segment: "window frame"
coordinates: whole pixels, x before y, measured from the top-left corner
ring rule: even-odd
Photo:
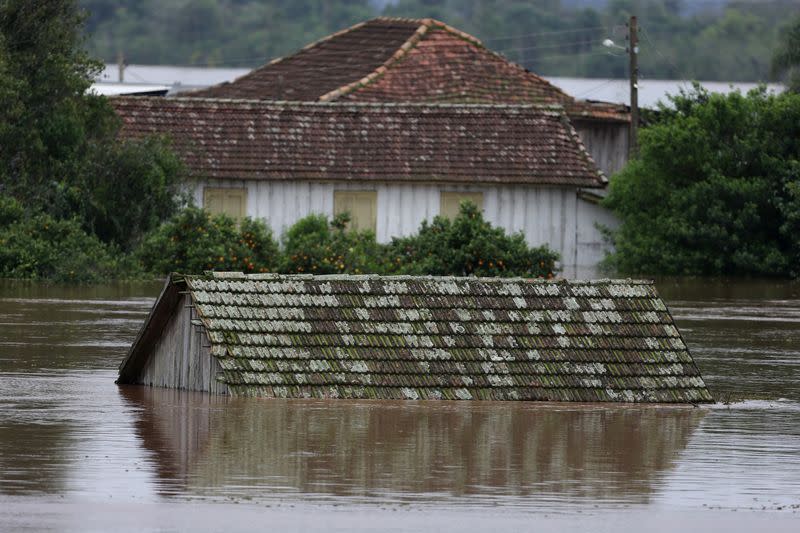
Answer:
[[[471,201],[476,204],[478,208],[482,211],[484,210],[484,204],[485,196],[484,191],[464,191],[442,190],[440,191],[439,216],[452,220],[457,216],[460,205],[462,201],[467,200]],[[457,200],[454,213],[447,213],[446,205],[451,203],[454,196]],[[481,202],[475,202],[474,197],[479,197]]]
[[[203,189],[203,208],[212,215],[224,214],[237,221],[244,219],[247,215],[248,197],[248,191],[247,187],[215,187],[205,186]],[[241,197],[241,208],[239,214],[231,214],[225,207],[225,195],[229,195],[234,192]],[[217,210],[209,208],[210,198],[211,194],[221,194],[222,208]]]
[[[362,190],[337,189],[333,191],[333,209],[334,217],[346,211],[350,213],[351,217],[351,221],[348,225],[347,229],[360,231],[369,230],[377,233],[377,220],[378,194],[376,190],[370,190],[366,189]],[[368,199],[371,205],[371,211],[369,223],[365,225],[360,224],[357,218],[359,214],[352,209],[344,209],[340,208],[341,202],[345,201],[344,198],[349,196],[353,198],[353,204],[357,203],[358,199]]]

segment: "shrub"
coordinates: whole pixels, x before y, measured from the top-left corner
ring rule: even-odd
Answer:
[[[24,215],[22,207],[14,200],[0,195],[0,276],[10,278],[42,279],[61,282],[99,282],[117,277],[124,273],[129,276],[134,274],[133,267],[119,251],[107,246],[94,236],[86,233],[77,220],[58,220],[46,214]]]
[[[507,235],[503,229],[494,227],[484,218],[480,209],[471,202],[462,202],[459,214],[452,221],[438,216],[430,223],[424,221],[417,235],[393,239],[385,254],[385,271],[394,273],[417,275],[434,275],[502,277],[518,276],[523,277],[553,277],[558,254],[545,246],[529,248],[522,233]]]
[[[155,274],[166,274],[170,272],[197,273],[210,270],[237,271],[248,273],[274,271],[278,261],[278,247],[269,229],[263,222],[246,218],[238,224],[231,218],[223,215],[212,216],[207,211],[194,207],[187,207],[146,237],[138,251],[137,255],[144,269]]]
[[[280,271],[286,273],[303,273],[320,274],[343,273],[382,273],[381,258],[383,254],[383,247],[377,243],[374,232],[370,231],[347,231],[346,226],[350,219],[348,214],[339,214],[330,221],[325,215],[310,215],[301,219],[288,229],[283,240],[284,250]]]

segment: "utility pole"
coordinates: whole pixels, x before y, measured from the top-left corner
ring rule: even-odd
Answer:
[[[629,23],[628,49],[630,60],[630,98],[631,118],[629,134],[629,160],[638,154],[638,130],[639,118],[638,95],[638,40],[637,17],[631,15]]]
[[[123,84],[124,80],[124,72],[126,64],[125,63],[125,58],[123,52],[119,51],[117,56],[118,70],[118,82]]]

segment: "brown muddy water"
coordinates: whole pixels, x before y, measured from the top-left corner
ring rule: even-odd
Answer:
[[[117,367],[157,295],[160,284],[70,288],[14,283],[0,283],[0,530],[122,531],[219,531],[265,529],[296,531],[554,530],[583,531],[658,530],[800,531],[800,284],[764,282],[664,281],[658,283],[715,397],[735,402],[703,408],[472,402],[395,402],[232,399],[114,384]]]

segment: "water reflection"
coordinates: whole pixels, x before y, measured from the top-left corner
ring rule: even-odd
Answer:
[[[156,456],[164,492],[188,491],[207,496],[246,494],[248,498],[269,498],[278,493],[292,492],[323,499],[327,496],[381,496],[402,499],[456,498],[473,495],[549,498],[636,502],[648,502],[655,480],[672,465],[707,411],[687,408],[612,408],[536,406],[508,403],[470,403],[271,400],[218,398],[154,388],[123,387],[120,394],[137,409],[136,431],[145,446]]]

